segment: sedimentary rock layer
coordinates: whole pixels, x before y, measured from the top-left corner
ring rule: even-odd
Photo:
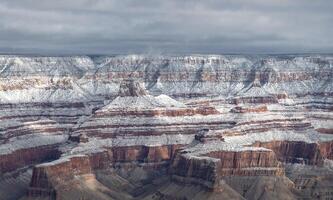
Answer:
[[[0,55],[0,176],[34,166],[28,193],[29,197],[61,198],[78,186],[83,190],[93,190],[90,183],[102,190],[95,194],[101,195],[101,191],[112,192],[103,197],[111,197],[115,192],[97,181],[96,176],[100,170],[115,171],[123,176],[126,171],[135,170],[130,175],[123,177],[122,181],[148,175],[145,170],[171,178],[170,183],[176,182],[177,186],[191,185],[205,189],[207,194],[222,194],[225,190],[235,197],[256,197],[255,191],[259,191],[268,198],[277,194],[269,190],[274,185],[290,197],[306,197],[299,194],[308,190],[295,191],[300,187],[315,187],[315,184],[301,184],[296,177],[294,184],[285,177],[290,175],[285,166],[300,164],[322,169],[330,175],[329,164],[333,158],[332,142],[333,106],[333,57],[329,55],[296,55],[256,56],[234,55],[154,56],[133,55],[119,56],[83,56],[53,57]],[[255,184],[250,189],[248,181],[239,189],[233,180],[250,180]],[[161,197],[176,197],[165,191],[159,191],[147,195],[155,194]],[[316,176],[308,182],[321,183]],[[127,196],[138,198],[135,191]],[[231,191],[227,184],[231,185],[236,191]],[[157,184],[146,186],[156,189]],[[261,192],[260,187],[269,189]],[[87,180],[89,185],[81,185]]]

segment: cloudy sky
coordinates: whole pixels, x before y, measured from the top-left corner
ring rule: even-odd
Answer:
[[[165,53],[303,53],[316,52],[333,53],[333,0],[174,0],[35,0],[0,0],[0,52],[5,53],[71,54]]]

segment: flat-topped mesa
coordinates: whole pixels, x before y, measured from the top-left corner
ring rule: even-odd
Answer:
[[[224,146],[223,142],[219,143],[209,141],[205,143],[199,143],[198,147],[185,148],[176,155],[171,167],[171,171],[173,180],[185,183],[192,183],[201,185],[214,190],[218,188],[221,178],[225,176],[283,176],[284,171],[280,163],[277,159],[274,152],[270,150],[262,148],[228,148],[230,147],[222,148],[214,148],[220,145]]]
[[[253,129],[256,131],[249,131],[245,134],[224,134],[224,131],[206,130],[202,130],[195,135],[195,140],[191,144],[184,147],[176,155],[172,164],[171,173],[176,181],[193,183],[202,185],[214,190],[218,185],[220,179],[225,176],[280,176],[284,175],[284,169],[281,163],[300,163],[321,166],[325,159],[330,159],[332,155],[332,143],[328,142],[322,142],[318,143],[318,138],[312,127],[308,127],[305,129],[298,129],[297,126],[298,121],[290,120],[290,127],[277,127],[259,131],[255,128],[256,124],[252,125],[251,123],[244,125],[240,125],[241,129]],[[266,123],[259,125],[264,127]]]
[[[242,144],[242,142],[239,144],[235,142],[226,141],[220,131],[212,131],[204,129],[195,134],[195,140],[190,144],[182,148],[175,156],[175,158],[172,163],[171,170],[172,177],[175,181],[198,184],[214,190],[218,188],[221,178],[225,176],[280,176],[284,174],[284,171],[275,154],[275,152],[269,149],[261,147],[248,147]]]
[[[122,97],[131,96],[141,96],[148,95],[148,93],[143,84],[143,83],[138,82],[134,80],[124,80],[120,85],[119,89],[118,96]]]

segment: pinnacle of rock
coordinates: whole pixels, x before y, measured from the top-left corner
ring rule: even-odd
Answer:
[[[132,80],[124,80],[120,85],[119,91],[118,95],[122,97],[131,96],[144,96],[148,94],[147,90],[146,90],[144,85],[142,83]]]
[[[255,78],[252,84],[252,87],[261,87],[260,79],[256,78],[256,80]]]

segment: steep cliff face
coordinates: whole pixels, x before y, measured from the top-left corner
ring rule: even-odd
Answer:
[[[156,57],[138,55],[116,56],[101,56],[43,57],[6,55],[0,57],[0,172],[2,176],[15,172],[19,168],[35,165],[29,189],[29,197],[63,198],[67,193],[72,198],[76,193],[63,188],[78,186],[81,192],[98,186],[101,191],[92,193],[109,199],[117,191],[114,182],[110,181],[99,183],[94,176],[102,170],[115,171],[121,175],[126,171],[134,169],[133,173],[120,180],[148,176],[146,170],[171,178],[170,183],[176,182],[177,186],[192,185],[205,190],[205,194],[219,194],[225,190],[238,197],[242,196],[248,198],[263,185],[269,189],[261,192],[268,198],[276,193],[270,189],[276,179],[276,185],[290,196],[296,195],[293,184],[283,187],[283,183],[290,183],[286,180],[285,166],[300,164],[319,168],[331,173],[327,164],[333,159],[332,147],[333,101],[333,58],[328,55],[243,56],[233,55],[162,56]],[[242,190],[232,181],[226,181],[235,179],[254,180],[257,185],[250,188],[247,180]],[[174,197],[170,192],[159,190],[146,196]],[[148,185],[142,187],[155,188],[160,184],[144,182]],[[145,198],[134,196],[141,192],[135,191],[125,197]],[[232,191],[227,184],[231,184],[236,191]],[[88,181],[88,185],[83,184],[81,180]]]
[[[319,150],[323,157],[324,157],[331,160],[333,159],[333,141],[324,141],[319,143]]]
[[[273,142],[268,142],[260,143],[262,142],[258,142],[253,146],[264,147],[270,149],[271,149],[275,152],[278,159],[283,162],[290,163],[303,163],[311,165],[321,165],[323,162],[323,158],[328,158],[328,155],[323,152],[324,154],[320,153],[325,150],[320,151],[322,150],[319,149],[325,149],[325,147],[320,148],[322,147],[316,143],[311,143],[291,141],[271,141]]]
[[[84,174],[88,174],[92,172],[90,162],[88,156],[77,156],[69,158],[63,160],[59,160],[49,163],[38,165],[34,168],[28,192],[28,197],[46,197],[52,199],[57,199],[57,188],[66,186],[69,187],[68,183],[76,176]]]
[[[173,162],[171,171],[173,180],[181,183],[194,184],[198,184],[206,187],[213,190],[218,188],[221,177],[221,164],[220,160],[208,158],[192,159],[182,155],[178,154]]]
[[[220,151],[210,152],[205,155],[193,156],[178,154],[173,162],[172,169],[173,178],[178,182],[199,184],[211,189],[216,190],[219,186],[221,179],[226,176],[282,176],[284,172],[273,151],[266,151],[258,150],[245,150],[243,151]]]
[[[58,149],[58,145],[44,145],[46,146],[32,147],[34,148],[23,149],[17,150],[9,154],[0,155],[0,170],[1,174],[4,173],[16,170],[16,169],[24,167],[29,165],[38,163],[50,160],[58,159],[60,157],[61,153]]]
[[[54,161],[37,165],[34,167],[28,192],[27,197],[32,198],[39,198],[41,197],[53,199],[63,199],[60,197],[64,191],[75,188],[71,183],[75,182],[78,177],[92,174],[99,170],[102,170],[116,168],[121,168],[121,170],[125,170],[133,168],[139,164],[144,170],[158,171],[165,170],[169,165],[171,160],[175,153],[182,145],[170,145],[166,146],[125,146],[110,148],[108,148],[104,151],[91,153],[84,155],[68,155]]]

